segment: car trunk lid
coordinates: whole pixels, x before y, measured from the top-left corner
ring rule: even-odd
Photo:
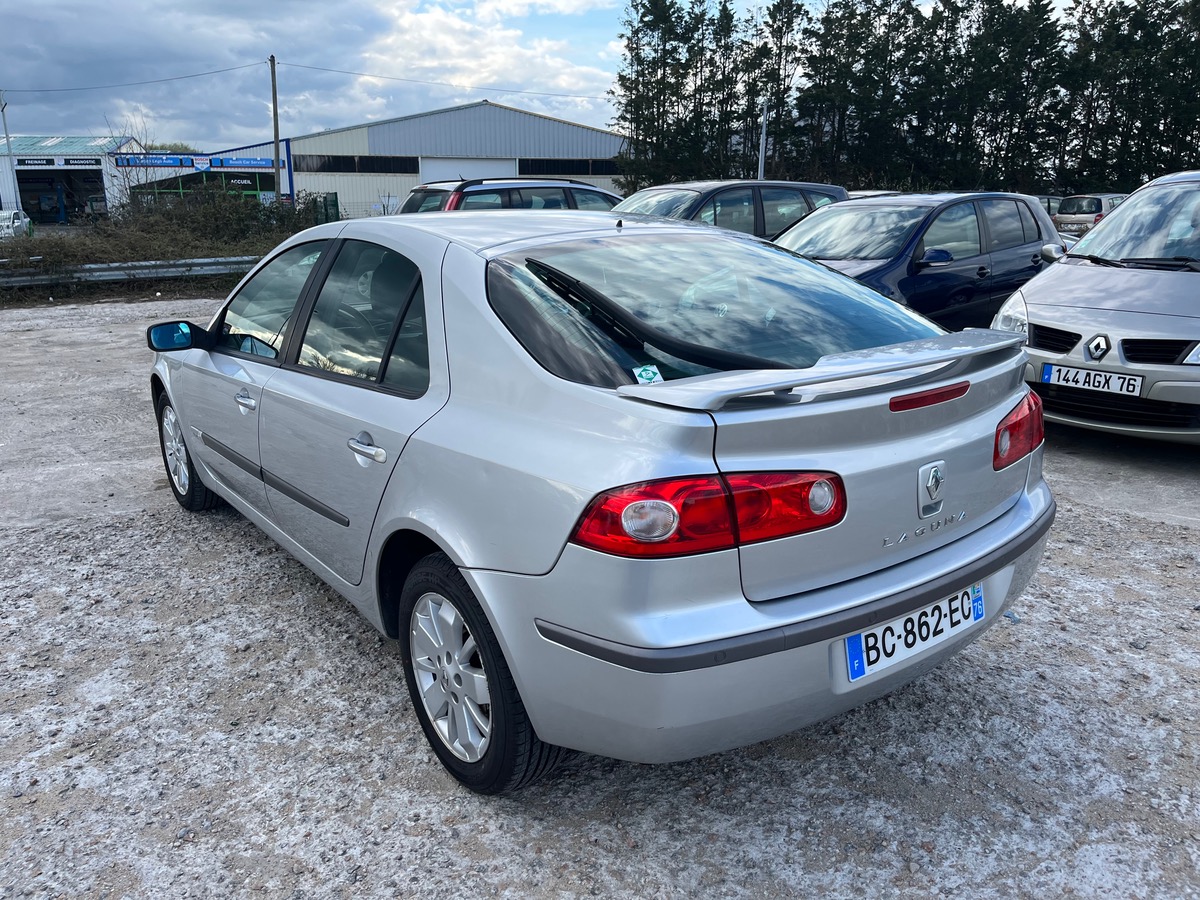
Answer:
[[[810,533],[740,546],[742,586],[748,600],[757,602],[804,593],[919,557],[978,529],[1013,506],[1025,487],[1028,458],[997,472],[992,468],[996,427],[1024,396],[1021,371],[1025,354],[1020,336],[988,331],[972,331],[824,358],[810,369],[726,373],[659,384],[622,387],[619,392],[649,402],[707,411],[716,422],[714,456],[721,472],[828,471],[840,476],[846,488],[847,514],[838,524]],[[924,401],[924,393],[968,383],[953,399]],[[893,411],[893,399],[914,397],[911,408]],[[930,480],[939,482],[931,493]]]

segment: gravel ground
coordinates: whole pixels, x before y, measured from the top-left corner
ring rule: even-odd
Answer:
[[[777,740],[681,764],[650,767],[579,755],[552,779],[511,798],[478,798],[443,774],[410,710],[397,651],[309,572],[228,507],[195,516],[178,509],[162,476],[147,389],[150,355],[140,334],[146,323],[165,317],[205,318],[212,300],[0,309],[0,713],[0,897],[406,897],[445,892],[464,897],[1200,897],[1200,750],[1196,717],[1200,669],[1200,482],[1193,451],[1133,443],[1124,453],[1147,455],[1133,472],[1172,486],[1173,507],[1132,513],[1105,498],[1092,470],[1112,468],[1113,441],[1086,443],[1064,432],[1068,452],[1048,451],[1047,469],[1061,505],[1042,568],[1009,617],[938,670],[888,698]]]

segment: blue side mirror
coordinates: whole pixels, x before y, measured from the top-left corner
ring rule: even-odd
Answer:
[[[147,341],[150,349],[161,352],[187,349],[193,346],[192,326],[186,322],[168,322],[150,326],[147,330]]]
[[[922,257],[917,262],[918,267],[925,267],[945,265],[954,261],[954,257],[950,251],[942,248],[932,248],[925,251]]]

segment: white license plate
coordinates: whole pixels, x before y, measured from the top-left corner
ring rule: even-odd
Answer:
[[[867,631],[845,638],[849,678],[852,682],[894,665],[960,633],[984,618],[985,610],[981,583],[976,583],[940,601]]]
[[[1140,395],[1144,377],[1048,364],[1043,364],[1040,380],[1044,383],[1069,386],[1103,392],[1134,396]]]

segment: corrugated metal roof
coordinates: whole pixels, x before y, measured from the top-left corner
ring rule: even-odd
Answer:
[[[36,156],[93,155],[114,152],[135,139],[128,136],[46,136],[12,135],[10,139],[12,156]],[[2,134],[0,137],[0,153],[4,152],[5,147]]]
[[[367,129],[369,153],[374,155],[583,158],[610,158],[620,151],[624,139],[616,133],[506,106],[485,100],[474,103],[292,138],[293,148],[296,153],[329,152],[315,147],[329,147],[331,137]]]

